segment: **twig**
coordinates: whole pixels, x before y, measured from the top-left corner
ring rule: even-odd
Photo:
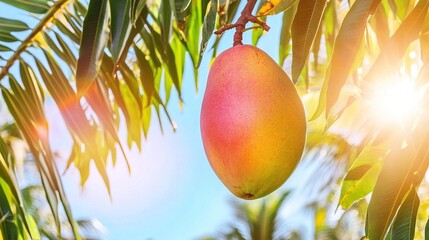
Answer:
[[[258,19],[256,16],[252,15],[252,12],[255,6],[256,2],[256,0],[248,0],[246,5],[242,11],[240,16],[236,22],[236,23],[225,25],[220,28],[217,31],[213,32],[217,35],[221,34],[227,30],[235,28],[236,30],[235,34],[234,35],[234,41],[233,46],[240,45],[242,45],[242,36],[244,31],[248,30],[250,30],[245,28],[245,25],[249,22],[251,22],[257,24],[266,31],[269,31],[270,27],[264,22]]]

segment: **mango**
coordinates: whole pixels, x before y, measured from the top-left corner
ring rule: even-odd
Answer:
[[[253,46],[247,45],[237,45],[221,53],[214,61],[210,70],[201,110],[200,123],[202,139],[205,151],[210,164],[215,173],[227,188],[237,197],[250,200],[266,196],[281,186],[293,172],[302,155],[306,139],[306,118],[302,102],[291,80],[283,70],[270,56],[263,51]]]

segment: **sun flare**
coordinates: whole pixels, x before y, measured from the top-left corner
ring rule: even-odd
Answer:
[[[401,78],[388,82],[382,82],[375,87],[376,91],[373,91],[370,97],[370,103],[371,109],[377,121],[384,123],[403,123],[416,118],[421,110],[421,95],[415,84],[414,80],[406,77]]]

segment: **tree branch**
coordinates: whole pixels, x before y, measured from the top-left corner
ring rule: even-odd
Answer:
[[[9,58],[4,67],[1,68],[0,75],[0,82],[8,73],[10,68],[14,63],[27,48],[34,39],[43,29],[46,25],[48,23],[52,20],[57,12],[66,4],[73,0],[59,0],[52,6],[46,14],[36,26],[32,31],[27,38],[24,39],[19,46],[12,56]]]
[[[227,30],[234,28],[236,29],[236,31],[234,35],[234,41],[233,46],[239,45],[243,45],[242,40],[243,32],[246,31],[245,25],[249,22],[251,22],[257,24],[266,31],[269,31],[270,27],[264,22],[260,20],[255,16],[252,15],[252,12],[255,6],[256,2],[256,0],[248,0],[246,5],[242,11],[240,16],[236,22],[236,23],[225,25],[220,28],[217,31],[213,32],[217,35],[221,34]]]

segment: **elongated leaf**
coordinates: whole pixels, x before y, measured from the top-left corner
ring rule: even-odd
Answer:
[[[32,13],[41,14],[45,13],[49,10],[49,6],[48,1],[44,0],[0,0],[0,1],[5,3]]]
[[[197,68],[198,63],[199,59],[199,46],[198,48],[200,41],[200,30],[202,22],[199,19],[201,18],[202,12],[201,5],[201,1],[192,1],[191,4],[191,13],[189,17],[188,18],[187,24],[185,30],[185,34],[187,38],[186,40],[187,44],[186,43],[187,48],[192,60],[194,68]]]
[[[142,12],[142,11],[146,6],[146,0],[132,0],[130,11],[131,21],[135,25],[139,17]]]
[[[0,52],[10,51],[14,51],[12,49],[6,46],[0,44]]]
[[[429,142],[429,134],[426,129],[422,131],[418,128],[419,133],[415,133],[417,146],[411,147],[414,143],[406,148],[402,148],[402,141],[399,140],[392,148],[392,151],[384,164],[374,189],[368,208],[366,227],[366,236],[370,239],[384,239],[391,224],[399,208],[407,194],[413,186],[417,186],[420,184],[422,177],[416,177],[419,173],[424,176],[419,169],[424,169],[425,173],[429,162],[429,158],[428,151],[426,147]],[[414,148],[418,146],[417,150]],[[422,139],[420,142],[418,139]]]
[[[140,79],[141,83],[149,101],[148,104],[150,103],[150,99],[152,98],[152,95],[155,90],[154,81],[155,81],[154,72],[151,67],[150,64],[141,50],[136,47],[135,46],[134,50],[136,54],[137,60],[139,64],[140,68]]]
[[[325,9],[325,12],[323,16],[322,17],[322,22],[318,29],[318,30],[315,37],[311,51],[313,54],[314,61],[313,62],[314,66],[314,70],[317,72],[318,71],[319,61],[319,54],[321,47],[321,43],[323,32],[323,25],[322,25],[326,11]]]
[[[289,54],[290,54],[291,46],[290,39],[291,41],[291,29],[294,17],[296,13],[297,8],[298,4],[294,4],[294,5],[283,13],[282,24],[280,36],[279,57],[279,66],[283,66],[284,61]]]
[[[359,49],[363,36],[368,17],[370,13],[369,11],[372,1],[370,0],[357,0],[353,5],[347,14],[342,24],[335,42],[332,59],[328,67],[329,71],[325,80],[327,83],[326,115],[327,117],[330,110],[337,100],[343,86],[346,81]],[[318,100],[322,102],[322,99]]]
[[[0,31],[5,32],[13,32],[24,31],[29,29],[28,25],[18,20],[13,20],[0,17]]]
[[[427,223],[426,221],[425,234],[425,240],[429,240],[429,217]]]
[[[134,40],[139,32],[141,32],[142,28],[144,27],[143,22],[144,21],[137,21],[136,24],[133,24],[129,35],[123,44],[124,44],[123,49],[118,57],[116,61],[114,72],[116,72],[119,64],[123,62],[127,55],[131,46],[134,44]],[[152,51],[153,55],[151,55],[154,59],[158,60],[158,59],[155,53],[155,49],[154,48],[149,46],[149,51]],[[146,19],[146,18],[148,14],[147,8],[145,8],[141,17]],[[161,65],[160,62],[159,65]]]
[[[420,39],[421,57],[422,61],[425,62],[429,62],[429,13],[426,17],[425,21],[424,19],[424,24],[421,31]]]
[[[402,59],[410,43],[418,37],[429,8],[429,0],[421,0],[403,22],[390,39],[387,45],[383,49],[371,67],[364,79],[366,81],[388,81],[389,79],[386,74],[393,73],[398,69]]]
[[[122,145],[118,135],[118,131],[115,125],[114,117],[119,118],[119,116],[113,116],[107,91],[107,89],[103,86],[98,81],[91,85],[90,89],[88,90],[88,94],[86,98],[90,104],[92,108],[99,118],[102,125],[107,132],[119,146],[123,152]],[[124,157],[126,161],[129,173],[131,170],[126,156],[124,152]],[[110,148],[115,148],[115,146],[110,146],[106,143],[105,151]],[[103,160],[107,158],[107,153],[106,156],[103,156]]]
[[[175,3],[175,15],[178,22],[178,25],[183,24],[183,21],[185,21],[185,18],[190,14],[191,2],[193,1],[189,0],[176,0]]]
[[[202,41],[201,39],[199,58],[196,68],[200,66],[202,59],[204,53],[207,46],[207,44],[210,38],[213,34],[214,29],[216,20],[218,0],[211,0],[209,5],[207,7],[206,13],[204,19],[203,27],[202,32]]]
[[[74,43],[79,44],[81,39],[79,35],[75,32],[73,32],[71,27],[65,25],[62,21],[58,20],[55,20],[54,22],[55,24],[61,32],[71,39]]]
[[[377,40],[381,49],[385,47],[389,40],[390,34],[390,32],[386,10],[383,4],[378,7],[378,8],[374,15],[375,25],[375,32],[377,36]]]
[[[375,147],[369,146],[364,149],[354,161],[352,165],[348,171],[342,185],[340,199],[338,204],[342,206],[343,209],[348,209],[353,203],[369,194],[373,189],[375,185],[380,171],[382,166],[381,158],[385,155],[386,151],[386,147]]]
[[[413,240],[414,238],[416,219],[420,201],[415,188],[413,187],[408,194],[405,200],[402,204],[399,210],[391,227],[392,236],[392,240],[400,239],[403,240]]]
[[[17,207],[17,211],[27,231],[31,235],[32,234],[28,223],[21,194],[15,175],[10,169],[7,165],[6,160],[10,156],[7,148],[6,144],[0,136],[0,175],[3,181],[6,183],[10,190],[11,194],[14,198],[16,202]]]
[[[134,74],[134,73],[125,63],[121,63],[120,67],[120,71],[123,78],[129,90],[132,94],[135,100],[139,107],[140,109],[142,104],[139,82]],[[141,68],[140,73],[143,67],[139,66]]]
[[[152,109],[151,105],[147,106],[143,106],[142,113],[142,117],[141,121],[142,123],[142,127],[145,138],[147,138],[148,133],[151,120],[151,109]],[[147,103],[148,101],[149,103],[150,99],[148,99],[147,95],[144,95],[144,101],[145,99]]]
[[[1,32],[0,30],[0,41],[7,42],[15,42],[19,41],[19,39],[15,37],[15,36],[10,33],[6,32]]]
[[[305,1],[299,1],[297,11],[291,28],[292,34],[292,47],[293,51],[292,72],[292,79],[294,83],[296,83],[307,61],[310,51],[313,42],[320,24],[322,17],[326,4],[326,0],[309,0]]]
[[[337,0],[330,0],[327,5],[324,16],[324,27],[325,43],[327,58],[330,59],[332,55],[333,50],[335,41],[335,37],[337,36],[338,26],[339,23],[337,9]]]
[[[256,46],[258,42],[264,31],[262,28],[258,27],[259,25],[255,23],[252,25],[256,28],[252,30],[252,45],[255,46]],[[260,20],[264,22],[266,21],[266,16],[262,16],[261,18],[260,16]],[[264,3],[261,0],[260,5],[258,8]]]
[[[264,16],[277,14],[282,12],[288,9],[298,1],[296,0],[268,0],[264,2],[261,1],[261,5],[258,9],[257,16],[259,17]]]
[[[111,34],[112,38],[111,49],[112,55],[114,62],[118,62],[117,61],[125,48],[125,44],[131,32],[131,25],[129,16],[130,6],[130,0],[124,0],[120,1],[114,0],[109,0],[111,13]]]
[[[139,106],[136,101],[129,89],[127,85],[121,81],[120,86],[120,91],[127,110],[128,110],[129,118],[125,120],[127,120],[127,128],[128,132],[127,141],[129,147],[132,147],[132,143],[135,142],[139,149],[140,147],[141,149],[141,124],[140,120],[141,116],[141,111],[139,110]]]
[[[64,52],[65,60],[69,65],[72,68],[70,69],[75,69],[76,64],[77,60],[73,52],[68,45],[62,38],[61,35],[55,32],[55,35],[60,47],[63,51]]]
[[[142,29],[144,30],[142,34],[143,35],[147,35],[150,43],[150,38],[160,54],[167,70],[168,77],[170,77],[174,84],[179,96],[180,101],[181,99],[181,83],[179,78],[178,73],[177,67],[175,63],[175,55],[171,45],[169,45],[164,49],[162,46],[161,41],[161,37],[157,31],[151,26],[147,24],[145,25],[149,28],[150,34],[145,33],[147,29]]]
[[[77,91],[78,89],[78,96],[83,96],[97,76],[103,56],[104,49],[107,45],[109,29],[108,26],[109,13],[108,8],[108,0],[91,0],[88,7],[88,11],[83,24],[82,37],[80,46],[79,57],[77,64],[76,77]]]
[[[12,208],[13,207],[13,203],[11,199],[10,200],[11,196],[10,190],[6,183],[0,177],[0,234],[0,238],[5,239],[18,239],[18,232],[17,227],[14,220]]]

